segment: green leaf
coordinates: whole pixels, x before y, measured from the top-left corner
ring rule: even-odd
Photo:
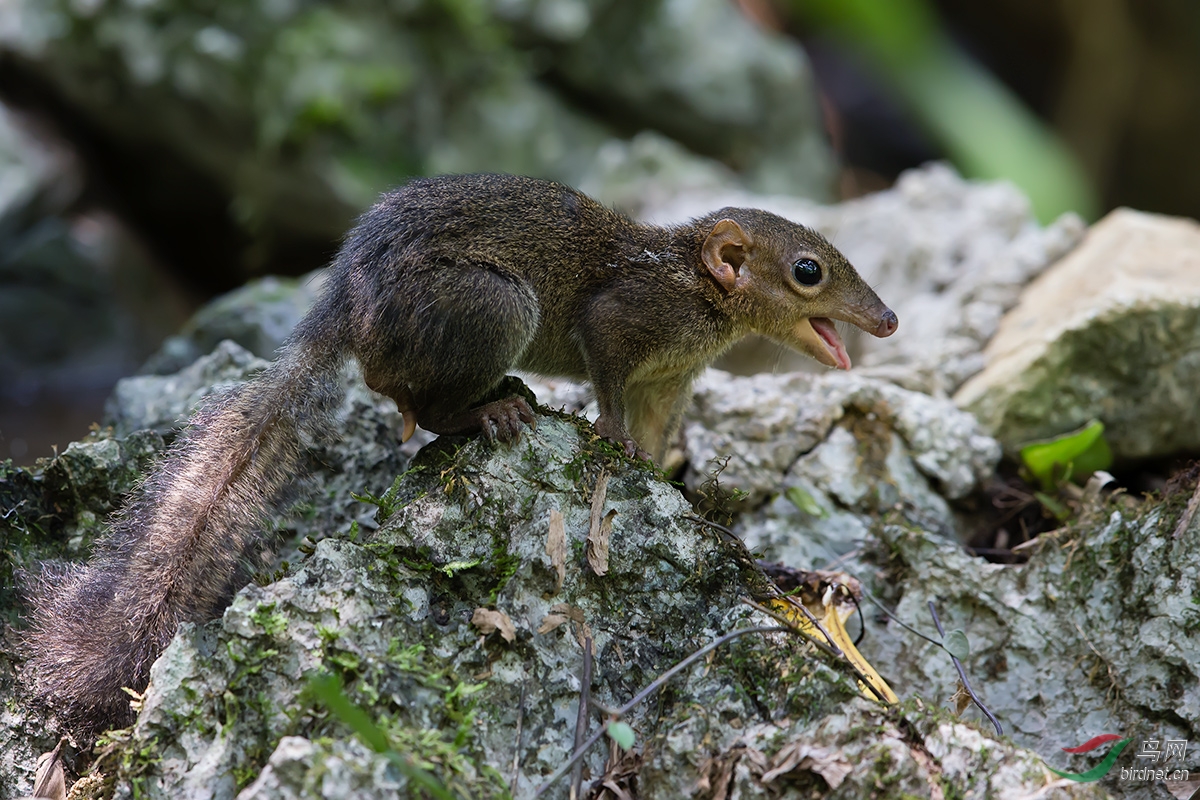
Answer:
[[[343,692],[341,681],[335,674],[319,674],[309,678],[309,684],[313,693],[334,715],[355,732],[362,741],[376,753],[387,753],[391,747],[386,735],[360,707],[351,702]]]
[[[375,752],[383,754],[411,781],[424,789],[437,800],[461,800],[458,795],[449,791],[437,777],[413,764],[410,756],[404,756],[393,750],[385,732],[376,725],[362,708],[355,704],[345,695],[340,678],[332,674],[316,674],[309,677],[310,690],[339,720],[352,729],[365,744]]]
[[[960,629],[953,629],[946,634],[943,640],[943,646],[949,653],[960,661],[964,661],[969,657],[970,651],[969,642],[964,632]]]
[[[827,512],[825,510],[809,492],[797,486],[787,488],[783,495],[795,506],[801,511],[818,518],[823,518],[827,516]]]
[[[618,721],[609,723],[607,727],[607,734],[622,750],[627,751],[631,749],[635,743],[636,737],[634,732],[631,726],[624,722]]]
[[[1112,463],[1112,452],[1103,436],[1104,426],[1102,422],[1093,420],[1081,429],[1055,438],[1029,443],[1020,448],[1020,457],[1025,467],[1040,484],[1044,492],[1053,492],[1059,479],[1074,478],[1079,481],[1085,481],[1094,471],[1108,468]]]

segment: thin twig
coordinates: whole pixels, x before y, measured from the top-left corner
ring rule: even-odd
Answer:
[[[695,514],[685,514],[684,517],[685,518],[712,528],[739,542],[743,540],[729,528],[725,526]]]
[[[995,727],[998,736],[1003,736],[1003,728],[1000,722],[975,693],[968,679],[964,668],[960,660],[947,650],[955,666],[963,686],[977,707],[985,714]],[[934,601],[930,599],[928,606],[935,625],[944,639],[945,633],[937,613]]]
[[[890,619],[895,622],[908,631],[931,643],[940,647],[942,643],[922,633],[906,623],[902,620],[864,589],[862,595],[878,608]]]
[[[857,557],[863,553],[862,548],[856,548],[845,553],[838,557],[821,568],[821,571],[833,571],[844,562]]]
[[[584,651],[579,704],[574,741],[574,750],[578,750],[584,742],[587,732],[589,715],[590,688],[592,672],[592,640],[590,635],[584,634]],[[572,778],[569,798],[573,800],[579,798],[582,785],[582,771],[583,763],[581,759],[576,763],[572,773]]]
[[[756,627],[738,629],[720,637],[684,659],[658,677],[626,704],[615,710],[615,716],[623,716],[651,695],[677,674],[722,645],[736,638],[754,633],[788,632],[794,629],[790,626],[754,626]],[[535,792],[534,797],[539,797],[568,772],[605,733],[608,725],[603,725],[579,747],[575,751],[570,759],[551,775]]]
[[[850,599],[854,603],[860,622],[860,631],[858,636],[853,643],[855,647],[865,638],[865,620],[860,603],[852,590],[849,594]]]

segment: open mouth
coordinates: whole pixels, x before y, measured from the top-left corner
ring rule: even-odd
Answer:
[[[834,366],[844,370],[850,369],[851,362],[842,339],[836,329],[831,319],[819,317],[813,317],[802,322],[799,327],[803,327],[806,321],[816,337],[804,336],[802,331],[798,331],[810,344],[809,352],[818,360],[829,366]]]

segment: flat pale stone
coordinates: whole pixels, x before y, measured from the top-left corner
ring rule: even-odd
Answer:
[[[1117,457],[1135,458],[1161,456],[1200,449],[1200,279],[1200,223],[1119,208],[1091,228],[1081,245],[1028,285],[985,349],[986,368],[963,385],[954,398],[959,406],[975,413],[985,427],[1010,450],[1029,440],[1062,434],[1097,418],[1107,425],[1106,435]]]

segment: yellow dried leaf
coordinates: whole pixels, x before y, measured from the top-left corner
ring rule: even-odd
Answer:
[[[887,703],[897,703],[898,698],[888,684],[857,649],[845,627],[845,620],[855,611],[851,602],[840,602],[846,597],[845,586],[838,591],[833,584],[829,584],[821,591],[809,594],[810,600],[803,605],[828,633],[836,645],[865,678],[871,689],[860,682],[859,689],[870,698],[881,698]],[[768,601],[765,605],[786,619],[798,629],[823,642],[825,637],[812,623],[799,607],[800,602],[792,597],[781,597]]]

